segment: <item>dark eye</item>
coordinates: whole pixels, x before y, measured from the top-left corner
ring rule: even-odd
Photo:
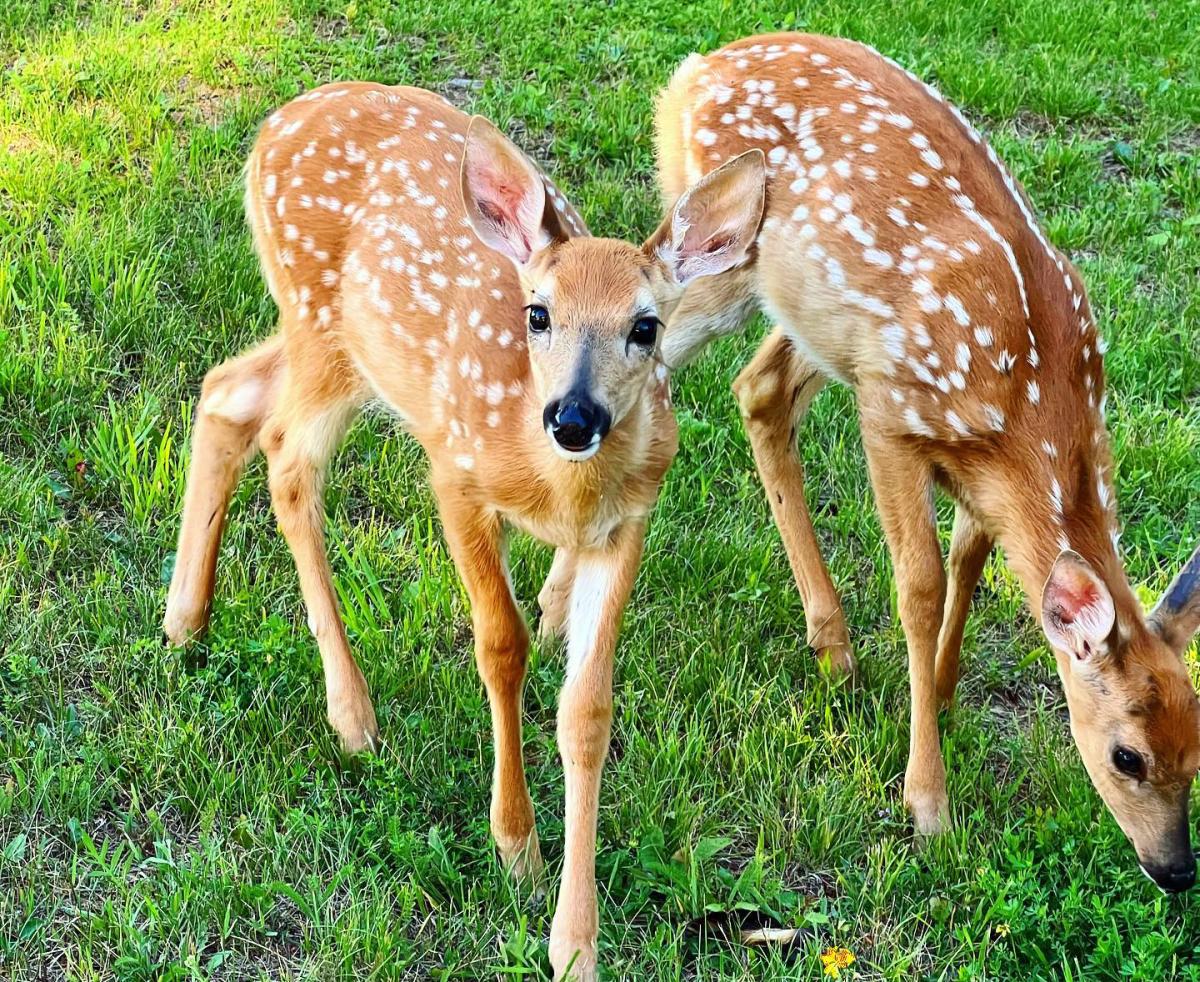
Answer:
[[[642,317],[635,321],[628,339],[630,343],[645,347],[652,347],[656,340],[660,321],[654,317]]]
[[[1144,772],[1144,761],[1141,755],[1130,749],[1119,745],[1113,752],[1112,761],[1117,770],[1126,775],[1140,779]]]
[[[550,317],[546,308],[539,305],[531,305],[527,308],[528,312],[528,322],[529,330],[535,333],[543,333],[550,330]]]

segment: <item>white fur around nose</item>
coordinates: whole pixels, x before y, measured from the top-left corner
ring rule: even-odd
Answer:
[[[570,682],[594,651],[602,620],[605,604],[613,586],[614,570],[610,565],[594,561],[582,560],[577,565],[571,596],[568,621],[568,643],[566,681]]]

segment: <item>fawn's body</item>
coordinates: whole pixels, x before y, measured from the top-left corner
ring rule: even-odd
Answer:
[[[758,148],[767,158],[768,206],[753,263],[689,288],[669,322],[663,356],[672,367],[689,360],[714,336],[737,329],[759,308],[778,325],[734,384],[758,466],[804,601],[810,642],[833,669],[852,670],[854,663],[839,599],[821,557],[807,510],[794,433],[815,394],[832,378],[855,388],[869,469],[894,565],[910,664],[913,721],[904,795],[921,832],[938,832],[949,818],[937,724],[938,701],[953,697],[966,610],[993,541],[1001,544],[1055,648],[1071,711],[1073,732],[1093,781],[1136,847],[1143,866],[1167,889],[1184,888],[1195,878],[1187,828],[1187,790],[1200,762],[1197,702],[1180,654],[1200,618],[1194,559],[1172,592],[1177,601],[1147,623],[1116,553],[1117,523],[1104,414],[1103,342],[1096,330],[1079,275],[1041,231],[1020,188],[974,129],[935,91],[864,45],[806,34],[753,37],[684,62],[661,97],[657,121],[660,178],[666,202],[728,157]],[[932,505],[935,483],[949,489],[958,503],[946,585]]]
[[[297,564],[308,619],[323,658],[330,720],[349,751],[374,746],[378,731],[366,683],[348,648],[323,543],[322,485],[328,461],[363,402],[377,398],[393,409],[426,450],[447,542],[470,597],[477,664],[489,695],[495,747],[491,826],[505,865],[518,875],[537,876],[541,861],[522,761],[520,704],[529,638],[508,577],[504,527],[519,526],[560,549],[552,578],[542,596],[550,628],[568,633],[567,674],[560,701],[558,738],[567,779],[564,880],[551,934],[551,958],[558,976],[595,978],[597,918],[594,863],[599,778],[610,735],[612,660],[619,624],[640,561],[645,523],[677,444],[665,369],[658,358],[658,326],[678,299],[688,261],[716,273],[746,255],[708,256],[701,243],[659,239],[646,248],[587,236],[583,223],[555,188],[494,128],[420,89],[346,83],[314,90],[280,110],[265,125],[247,166],[247,211],[265,276],[281,313],[278,335],[207,374],[197,415],[179,548],[164,623],[170,639],[181,644],[206,626],[225,511],[246,459],[259,447],[267,458],[272,503]],[[724,169],[741,191],[748,244],[762,216],[762,159]],[[657,258],[663,242],[677,247],[675,265]],[[727,178],[716,175],[699,194],[718,192]]]

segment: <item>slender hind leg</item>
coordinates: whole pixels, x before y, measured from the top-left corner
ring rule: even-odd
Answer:
[[[324,542],[323,484],[327,465],[359,403],[357,399],[345,393],[330,393],[305,387],[291,375],[274,411],[265,423],[260,439],[267,461],[272,503],[282,531],[295,560],[310,627],[317,640],[322,660],[326,687],[329,720],[347,753],[374,749],[379,734],[367,684],[350,651],[338,607]]]
[[[948,706],[953,699],[959,675],[959,660],[965,623],[973,593],[992,547],[992,539],[967,509],[957,505],[948,562],[948,592],[939,639],[936,666],[936,686],[939,702]]]
[[[164,618],[164,631],[172,643],[181,645],[204,631],[210,614],[217,558],[228,504],[247,461],[254,453],[257,434],[273,404],[285,362],[282,339],[276,336],[254,349],[211,370],[205,378],[192,432],[191,457],[175,563]]]
[[[951,826],[938,728],[937,699],[934,676],[938,634],[945,602],[945,575],[933,508],[933,484],[930,466],[905,441],[872,435],[878,429],[864,423],[861,430],[876,501],[892,558],[901,621],[907,641],[911,703],[910,749],[904,787],[905,802],[921,835],[938,834]]]
[[[733,383],[757,466],[803,602],[807,626],[807,639],[821,665],[835,675],[853,673],[855,662],[840,601],[822,557],[806,502],[803,471],[796,443],[796,432],[812,401],[827,379],[804,360],[781,330],[777,327]]]

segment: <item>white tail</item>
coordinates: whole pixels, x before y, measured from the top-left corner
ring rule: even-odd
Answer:
[[[906,798],[921,831],[938,831],[949,819],[937,725],[937,700],[952,698],[967,606],[994,540],[1002,545],[1056,649],[1078,745],[1091,777],[1154,877],[1173,890],[1195,878],[1186,823],[1187,786],[1200,764],[1197,702],[1179,655],[1196,625],[1195,600],[1174,598],[1170,625],[1146,621],[1116,553],[1117,520],[1104,415],[1103,341],[1096,329],[1080,277],[1040,229],[1021,189],[977,131],[931,87],[864,45],[825,37],[784,34],[750,38],[681,65],[660,100],[657,123],[661,183],[667,201],[731,156],[759,148],[769,164],[768,205],[754,263],[688,288],[668,327],[663,354],[671,366],[687,361],[715,334],[738,329],[756,307],[771,315],[778,327],[735,383],[754,453],[805,604],[810,641],[826,664],[846,672],[854,668],[843,612],[814,537],[792,435],[812,399],[829,378],[854,387],[876,499],[893,558],[909,653],[913,710]],[[934,483],[947,487],[958,503],[947,590],[932,506]],[[1139,760],[1141,787],[1130,780],[1129,760]],[[1200,577],[1175,590],[1195,597]]]
[[[516,874],[537,875],[541,862],[521,750],[521,693],[526,665],[527,629],[512,593],[506,562],[505,525],[518,525],[561,549],[547,601],[547,623],[569,635],[567,679],[560,700],[559,740],[567,776],[566,851],[563,886],[551,936],[551,959],[559,975],[572,963],[574,978],[595,978],[595,814],[611,714],[612,660],[619,624],[640,560],[645,523],[677,444],[666,371],[659,358],[659,326],[679,299],[683,262],[705,252],[705,218],[696,219],[699,241],[668,260],[659,259],[657,238],[643,247],[588,236],[582,220],[548,179],[487,121],[469,118],[427,91],[346,83],[316,89],[270,117],[247,164],[246,207],[265,276],[280,310],[280,332],[258,348],[209,372],[199,406],[178,553],[164,625],[170,639],[182,643],[206,626],[225,511],[245,461],[258,446],[267,457],[272,502],[297,563],[308,619],[322,654],[330,720],[349,751],[374,746],[378,731],[367,685],[348,648],[322,540],[322,490],[326,465],[354,414],[371,397],[390,405],[427,451],[448,544],[471,600],[477,664],[487,689],[496,744],[491,824],[503,860]],[[723,211],[722,228],[744,244],[707,262],[705,272],[719,272],[744,259],[762,214],[763,179],[760,155],[750,155],[698,190],[704,200],[723,201],[736,189],[740,203]]]

